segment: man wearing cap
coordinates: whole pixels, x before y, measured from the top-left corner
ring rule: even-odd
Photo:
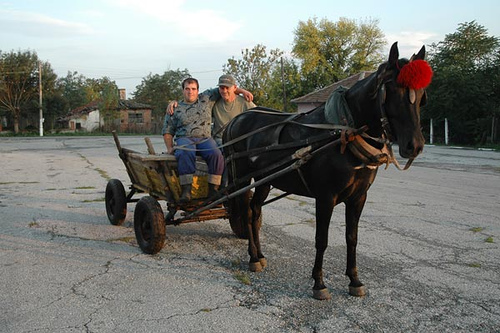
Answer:
[[[222,134],[224,126],[237,115],[251,108],[255,107],[255,104],[252,102],[253,96],[250,92],[237,86],[233,76],[225,74],[219,77],[218,88],[212,89],[208,89],[199,95],[206,94],[212,96],[211,101],[216,100],[215,105],[211,111],[213,124],[212,135],[219,146],[222,144]],[[167,114],[173,114],[173,110],[177,105],[177,101],[171,101],[167,108]]]
[[[239,114],[251,108],[255,107],[255,105],[251,100],[247,101],[247,99],[238,94],[238,89],[234,77],[230,75],[222,75],[219,79],[218,85],[220,94],[222,98],[216,102],[212,110],[212,116],[213,124],[212,135],[219,146],[222,144],[222,132],[226,124]]]
[[[224,161],[221,150],[217,148],[217,144],[211,136],[212,110],[217,101],[221,99],[220,89],[209,89],[199,94],[199,85],[197,80],[193,78],[187,78],[182,83],[184,100],[178,103],[174,101],[169,104],[162,131],[168,154],[174,154],[178,162],[178,170],[180,183],[182,191],[179,202],[185,203],[191,200],[191,193],[193,177],[196,169],[196,154],[200,155],[206,162],[208,167],[208,186],[209,190],[208,197],[212,197],[219,188],[224,168]],[[241,93],[251,99],[253,95],[245,90],[234,87],[233,92]],[[225,86],[222,90],[227,95]],[[174,136],[176,145],[174,148]]]

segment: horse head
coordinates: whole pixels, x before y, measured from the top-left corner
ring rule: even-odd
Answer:
[[[425,89],[430,83],[432,76],[432,70],[425,60],[425,45],[415,54],[409,59],[399,59],[397,41],[391,48],[388,61],[380,66],[376,72],[377,88],[382,126],[386,137],[399,145],[399,154],[404,158],[414,158],[422,152],[425,141],[421,131],[420,118],[420,107],[425,105],[427,97]]]

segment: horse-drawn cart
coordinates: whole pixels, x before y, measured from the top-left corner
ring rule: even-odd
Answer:
[[[380,65],[377,71],[358,81],[349,89],[338,89],[331,94],[326,103],[306,113],[286,114],[256,107],[239,115],[229,122],[223,133],[224,154],[228,172],[228,185],[213,198],[206,199],[206,184],[201,173],[196,182],[193,204],[188,207],[180,207],[177,202],[180,188],[176,173],[176,163],[173,157],[156,155],[151,145],[147,156],[120,147],[116,134],[115,139],[121,157],[132,181],[131,191],[127,196],[120,182],[111,179],[106,190],[106,206],[110,222],[120,224],[125,217],[127,202],[131,202],[134,192],[146,192],[150,195],[140,199],[135,210],[134,226],[138,243],[145,253],[156,253],[163,247],[165,224],[213,218],[228,217],[233,231],[241,238],[248,237],[249,267],[250,271],[261,271],[267,264],[260,245],[259,232],[262,221],[262,205],[290,194],[294,194],[314,198],[316,202],[316,254],[313,271],[314,284],[313,296],[318,299],[331,298],[323,280],[323,257],[328,244],[328,230],[334,206],[345,203],[347,258],[346,274],[350,279],[349,294],[361,297],[367,293],[358,276],[356,253],[359,220],[367,198],[367,191],[374,182],[379,166],[394,164],[398,169],[406,170],[423,149],[425,141],[420,124],[420,109],[427,101],[425,88],[431,83],[432,69],[425,59],[425,47],[408,59],[400,59],[397,43],[391,46],[388,61]],[[400,157],[409,159],[402,169],[392,151],[392,143],[398,143]],[[271,186],[283,190],[283,194],[266,202]],[[169,213],[164,217],[158,199],[167,200]],[[187,214],[179,219],[175,218],[179,207]],[[253,187],[253,197],[249,194]]]
[[[112,132],[119,155],[125,166],[131,182],[130,190],[127,194],[121,181],[117,179],[108,180],[105,193],[105,202],[108,219],[114,225],[121,225],[125,220],[127,212],[127,203],[137,202],[134,212],[134,228],[138,244],[144,253],[155,254],[163,248],[165,241],[165,225],[177,225],[183,223],[217,219],[229,219],[232,230],[239,238],[246,238],[246,229],[241,226],[241,219],[237,216],[231,215],[230,201],[210,206],[207,200],[208,186],[207,166],[203,160],[197,160],[196,166],[197,170],[193,180],[192,193],[192,201],[182,205],[178,203],[181,191],[177,170],[177,161],[173,155],[161,154],[156,154],[149,138],[145,138],[148,149],[148,154],[121,147],[117,134]],[[164,213],[159,200],[167,201],[167,214]],[[139,198],[133,198],[135,194],[148,194]],[[201,207],[209,207],[193,214]]]
[[[292,145],[276,145],[277,149],[292,148],[292,153],[278,162],[267,167],[248,174],[224,188],[214,198],[207,198],[208,190],[208,171],[206,163],[198,156],[196,163],[196,172],[193,178],[192,200],[185,204],[179,203],[181,188],[177,172],[177,162],[174,155],[157,154],[149,138],[145,138],[148,154],[141,153],[121,146],[116,132],[112,132],[116,146],[132,183],[128,195],[120,179],[112,179],[108,181],[105,194],[105,202],[108,219],[114,225],[121,225],[125,220],[127,212],[127,203],[137,202],[134,213],[134,228],[138,244],[144,253],[155,254],[163,248],[165,241],[165,225],[178,225],[184,223],[218,219],[228,219],[232,230],[237,237],[244,239],[249,237],[248,225],[251,212],[246,208],[252,197],[252,189],[292,171],[296,171],[314,155],[341,143],[351,136],[359,137],[366,129],[362,128],[345,133],[345,138],[339,138],[334,129],[345,128],[345,126],[325,125],[321,129],[332,129],[328,133],[307,139],[308,146],[302,140]],[[280,113],[284,120],[273,125],[272,127],[291,122],[295,117],[290,118]],[[285,193],[263,203],[265,205],[290,194]],[[167,214],[164,214],[159,199],[167,202]],[[260,214],[255,222],[259,230],[261,225],[262,215]],[[132,197],[136,194],[149,194],[138,199]],[[235,156],[231,154],[229,160]],[[253,178],[259,178],[252,182]]]

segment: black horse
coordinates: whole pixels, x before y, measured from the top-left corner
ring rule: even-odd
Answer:
[[[358,224],[367,196],[367,192],[376,177],[378,166],[384,163],[395,163],[390,147],[393,141],[399,145],[399,153],[402,157],[413,159],[423,151],[424,142],[420,124],[420,107],[426,100],[425,88],[430,82],[432,71],[425,60],[425,47],[409,59],[399,59],[398,43],[393,43],[388,61],[380,65],[378,70],[339,95],[341,100],[337,105],[345,104],[349,107],[332,115],[328,115],[330,99],[325,105],[303,114],[290,114],[256,109],[241,114],[229,123],[223,135],[225,144],[224,151],[228,168],[230,186],[241,188],[249,184],[252,177],[255,182],[264,179],[255,189],[253,196],[243,195],[236,197],[229,206],[240,211],[245,233],[249,240],[248,252],[250,256],[249,270],[260,271],[267,263],[260,246],[259,235],[261,216],[261,208],[269,193],[272,186],[285,192],[315,198],[316,210],[315,262],[312,274],[314,280],[313,297],[319,299],[329,299],[330,295],[324,283],[322,269],[324,252],[327,247],[329,226],[334,206],[340,203],[345,203],[347,258],[346,274],[350,279],[349,294],[362,297],[366,292],[358,276],[356,258]],[[267,181],[267,177],[297,161],[301,161],[292,171],[281,173]],[[331,118],[340,120],[340,124],[331,125]]]

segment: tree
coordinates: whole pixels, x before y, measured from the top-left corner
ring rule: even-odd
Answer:
[[[280,63],[273,66],[269,81],[268,82],[268,97],[265,106],[272,108],[289,112],[295,112],[297,108],[296,104],[291,104],[290,100],[296,97],[304,95],[309,92],[304,91],[300,74],[300,68],[295,60],[291,58],[280,57]]]
[[[61,93],[63,97],[67,102],[67,111],[71,110],[86,104],[90,102],[87,98],[85,88],[87,82],[87,78],[75,71],[73,72],[68,71],[66,76],[62,77],[57,80],[56,87]]]
[[[421,116],[423,120],[433,118],[438,124],[447,117],[450,125],[450,140],[456,143],[465,144],[474,144],[485,140],[485,136],[490,130],[491,118],[498,114],[499,104],[498,88],[499,56],[500,46],[498,38],[489,36],[486,29],[482,26],[473,21],[460,24],[456,32],[445,36],[444,41],[432,44],[429,60],[434,70],[433,81],[428,90],[430,103]]]
[[[371,20],[357,24],[354,20],[350,20],[346,18],[340,18],[338,22],[333,22],[323,19],[319,21],[315,18],[305,22],[300,21],[294,32],[294,43],[292,51],[295,57],[301,60],[301,69],[304,85],[304,89],[310,92],[324,87],[347,77],[366,70],[374,70],[384,59],[382,52],[385,42],[384,35],[378,26],[378,20]]]
[[[120,113],[118,107],[119,94],[116,82],[107,77],[103,77],[98,79],[87,79],[85,87],[86,99],[89,101],[98,101],[99,116],[108,127],[115,120],[120,119]]]
[[[170,100],[182,100],[183,97],[181,84],[184,79],[191,76],[190,75],[187,69],[182,70],[179,69],[175,70],[168,70],[161,75],[157,74],[149,74],[147,77],[143,78],[141,83],[136,88],[136,90],[133,94],[135,101],[151,105],[155,117],[159,119],[163,119],[167,105]]]
[[[38,94],[38,68],[39,62],[37,54],[31,51],[12,51],[9,53],[0,53],[0,107],[6,110],[12,114],[14,125],[14,132],[19,134],[19,123],[23,108],[25,108],[28,102]]]
[[[234,76],[239,86],[253,93],[254,97],[254,103],[258,105],[267,105],[270,98],[269,93],[271,85],[273,71],[278,65],[283,52],[278,49],[271,50],[267,55],[266,46],[259,44],[250,49],[241,50],[242,59],[236,60],[233,56],[223,67],[223,71],[227,74]]]

